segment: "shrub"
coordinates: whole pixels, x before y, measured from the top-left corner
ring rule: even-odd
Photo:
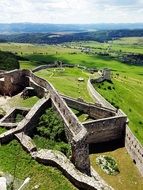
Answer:
[[[50,108],[46,110],[44,114],[40,117],[39,122],[37,127],[37,131],[35,131],[39,134],[34,136],[34,141],[38,144],[39,148],[46,148],[60,151],[68,157],[71,155],[71,148],[70,144],[67,143],[66,135],[65,134],[64,125],[61,119],[58,117],[56,112],[51,108]]]
[[[108,89],[111,90],[112,90],[111,86],[108,86]]]
[[[56,145],[55,148],[55,149],[60,151],[68,157],[71,155],[71,146],[68,144],[61,142],[61,143]]]
[[[138,133],[138,129],[135,129],[134,131],[137,135]]]
[[[129,108],[129,112],[132,112],[131,108]]]
[[[116,175],[120,172],[119,171],[116,161],[114,160],[115,159],[109,156],[103,155],[102,157],[100,154],[100,156],[96,158],[96,164],[100,166],[103,171],[109,175]]]
[[[62,141],[66,139],[65,135],[64,126],[63,122],[61,120],[53,110],[51,107],[50,109],[46,110],[45,114],[43,114],[40,118],[40,119],[37,130],[40,135],[45,137],[51,140],[57,141],[58,142]]]

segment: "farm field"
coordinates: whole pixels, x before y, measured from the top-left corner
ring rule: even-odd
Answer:
[[[81,42],[79,43],[79,47],[94,48],[92,49],[96,51],[94,52],[102,52],[102,50],[111,52],[118,51],[132,53],[139,53],[143,54],[143,37],[129,37],[127,38],[122,38],[115,40],[110,41],[107,43],[103,43],[101,46],[101,43],[92,41],[86,42]],[[73,42],[72,45],[72,47],[76,47],[77,44]]]

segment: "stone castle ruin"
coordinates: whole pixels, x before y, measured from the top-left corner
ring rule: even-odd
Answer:
[[[125,140],[125,145],[132,158],[133,158],[142,174],[143,174],[143,154],[142,156],[143,149],[127,126],[127,117],[121,110],[117,110],[107,102],[102,96],[102,99],[96,91],[92,89],[92,84],[90,80],[88,82],[88,88],[93,97],[98,101],[94,104],[89,104],[85,102],[82,102],[72,98],[60,95],[52,85],[47,81],[37,76],[29,70],[15,70],[0,75],[0,94],[11,96],[23,91],[27,94],[31,92],[41,99],[29,110],[27,109],[15,108],[8,113],[0,121],[0,127],[4,127],[10,130],[0,135],[0,144],[7,143],[16,138],[31,156],[39,162],[45,164],[49,164],[58,167],[73,184],[79,188],[86,189],[113,189],[105,183],[97,173],[97,172],[92,169],[89,158],[89,145],[95,143],[110,142],[108,141],[120,139]],[[67,159],[67,157],[60,153],[49,150],[43,150],[38,151],[30,136],[36,124],[37,120],[50,105],[54,108],[60,116],[64,122],[66,135],[68,142],[71,146],[72,150],[71,160]],[[93,120],[81,123],[71,109],[72,108],[81,111],[89,115]],[[17,112],[24,112],[25,114],[23,119],[17,123],[12,119]]]

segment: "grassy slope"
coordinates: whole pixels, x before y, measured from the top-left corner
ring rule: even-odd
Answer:
[[[108,101],[113,102],[118,106],[123,109],[124,112],[126,113],[130,120],[129,125],[132,130],[136,136],[140,141],[143,145],[143,117],[142,119],[143,111],[142,109],[143,105],[142,99],[143,93],[142,95],[143,89],[142,77],[141,76],[131,75],[131,76],[126,73],[120,73],[118,77],[115,73],[113,81],[114,85],[108,84],[110,83],[105,82],[104,85],[100,85],[100,88],[97,88],[98,85],[95,85],[95,87]],[[108,87],[111,86],[112,90],[109,90]],[[115,89],[112,88],[114,87]]]
[[[0,171],[9,172],[12,176],[14,173],[14,168],[16,163],[16,178],[23,179],[23,180],[27,177],[31,178],[30,182],[26,188],[25,190],[27,190],[31,189],[36,185],[40,185],[40,190],[46,190],[47,188],[50,190],[64,190],[75,189],[71,183],[62,175],[61,176],[61,172],[56,169],[52,167],[40,165],[36,161],[32,160],[30,156],[24,151],[22,149],[19,143],[15,140],[6,145],[1,146],[0,151]]]

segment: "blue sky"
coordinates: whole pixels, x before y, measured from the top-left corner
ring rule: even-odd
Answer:
[[[23,22],[44,23],[126,23],[143,22],[143,0],[0,0],[0,23],[12,23]]]

